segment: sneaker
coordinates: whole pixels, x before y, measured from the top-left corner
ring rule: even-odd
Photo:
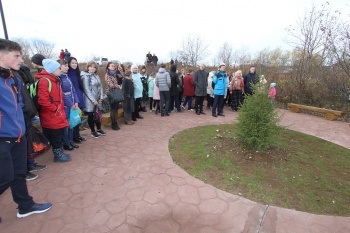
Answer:
[[[153,112],[152,108],[150,111],[149,109],[149,112]]]
[[[102,129],[100,129],[96,131],[99,135],[105,136],[106,135],[106,131],[105,133]]]
[[[35,174],[28,171],[27,170],[26,179],[28,181],[34,180],[38,178],[38,175]]]
[[[187,110],[190,112],[195,111],[192,109]]]
[[[182,104],[181,108],[182,106],[182,109],[186,109],[185,108]]]
[[[96,132],[92,132],[91,135],[91,137],[95,138],[99,138],[99,134]]]
[[[52,207],[52,204],[50,203],[47,203],[43,204],[35,204],[30,208],[29,209],[24,211],[19,209],[17,215],[18,218],[21,218],[29,216],[33,214],[46,212],[47,211]]]
[[[48,167],[45,165],[40,165],[36,163],[34,164],[30,166],[29,165],[27,170],[32,172],[44,170]]]

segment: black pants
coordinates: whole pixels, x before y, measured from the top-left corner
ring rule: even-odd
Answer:
[[[149,107],[151,111],[154,106],[153,105],[153,98],[151,97],[149,97]]]
[[[232,109],[236,111],[237,111],[241,104],[242,104],[243,100],[243,95],[241,90],[234,90],[232,93]]]
[[[168,91],[160,91],[160,103],[161,113],[165,114],[163,112],[168,113],[168,109],[170,97],[170,92]]]
[[[197,113],[198,111],[203,112],[203,106],[204,96],[196,96],[195,103],[195,109]]]
[[[160,104],[159,106],[160,100],[154,100],[154,106],[156,110],[157,113],[157,111],[160,112]]]
[[[207,107],[209,107],[209,108],[213,106],[214,98],[212,97],[208,94],[207,95]]]
[[[134,104],[134,112],[132,114],[132,119],[135,120],[137,119],[135,118],[140,116],[139,114],[139,110],[141,107],[141,98],[136,98]]]
[[[101,128],[101,122],[95,121],[94,121],[93,117],[94,119],[93,115],[94,117],[94,112],[85,112],[85,113],[88,117],[87,122],[88,120],[89,129],[90,127],[91,132],[95,132],[96,130],[95,131],[95,126],[96,124],[97,130],[100,130]]]
[[[15,203],[17,203],[19,209],[24,210],[30,208],[35,204],[32,197],[29,196],[26,182],[27,164],[27,160],[26,156],[27,146],[25,137],[21,138],[20,142],[12,142],[0,141],[0,195],[6,191],[10,186],[11,190],[13,199]]]
[[[224,100],[224,95],[215,95],[214,97],[214,101],[212,109],[212,114],[215,114],[217,110],[218,115],[219,114],[223,114]]]
[[[64,129],[66,128],[56,129],[42,128],[42,130],[44,135],[49,141],[53,149],[60,148],[62,147],[63,143]]]
[[[178,92],[179,104],[180,105],[181,105],[183,98],[183,93],[184,92],[180,91]]]

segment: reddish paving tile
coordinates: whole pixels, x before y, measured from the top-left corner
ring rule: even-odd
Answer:
[[[30,194],[38,201],[50,200],[54,204],[53,208],[45,214],[35,215],[22,219],[16,219],[16,206],[8,189],[0,198],[0,214],[4,221],[0,225],[0,232],[30,232],[61,233],[78,232],[95,233],[104,232],[127,233],[170,233],[174,232],[191,233],[266,232],[264,233],[281,232],[305,233],[310,232],[334,232],[341,233],[350,232],[350,217],[321,216],[275,207],[261,205],[243,198],[215,188],[191,176],[172,162],[168,149],[168,141],[175,134],[190,126],[197,126],[210,124],[233,123],[237,114],[226,109],[226,117],[214,118],[210,114],[198,116],[187,111],[180,114],[175,113],[168,117],[162,117],[149,113],[143,113],[145,119],[137,121],[136,125],[130,127],[121,125],[121,131],[112,131],[106,126],[107,136],[96,139],[90,138],[88,130],[81,133],[89,139],[80,148],[72,152],[73,161],[65,164],[54,164],[51,151],[36,160],[40,163],[47,164],[48,170],[38,172],[39,179],[28,183]],[[348,123],[327,121],[322,118],[301,114],[296,114],[283,110],[279,110],[282,115],[281,125],[287,125],[291,129],[314,135],[350,148],[349,131]]]

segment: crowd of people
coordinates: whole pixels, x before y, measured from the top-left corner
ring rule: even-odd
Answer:
[[[191,69],[178,71],[176,63],[172,62],[168,71],[165,64],[161,64],[158,72],[147,73],[147,67],[133,65],[129,69],[120,64],[108,63],[105,69],[105,91],[101,79],[97,73],[99,66],[93,61],[87,63],[86,70],[80,71],[78,60],[70,55],[64,55],[58,60],[47,59],[42,54],[35,54],[31,59],[32,65],[37,71],[34,76],[37,87],[37,101],[40,108],[39,115],[42,132],[51,144],[54,162],[68,162],[72,160],[71,155],[67,152],[78,149],[80,144],[87,140],[80,135],[80,124],[70,128],[70,115],[73,110],[82,110],[87,117],[91,138],[98,138],[107,134],[101,127],[101,120],[95,116],[101,109],[101,105],[105,95],[117,90],[122,94],[123,100],[115,102],[110,99],[110,117],[112,130],[120,130],[118,123],[118,111],[122,106],[124,114],[124,123],[129,126],[134,125],[136,121],[143,118],[140,113],[148,110],[162,117],[169,117],[171,113],[187,111],[200,115],[206,114],[203,108],[205,98],[207,102],[206,109],[210,110],[213,117],[224,116],[224,107],[225,103],[229,104],[233,111],[238,111],[244,99],[244,95],[252,95],[252,89],[251,84],[263,80],[256,74],[254,65],[244,77],[240,69],[230,76],[226,71],[226,64],[221,64],[217,71],[207,72],[203,63],[195,72]],[[38,165],[33,157],[26,157],[25,151],[26,143],[25,133],[32,125],[32,118],[22,109],[25,104],[21,95],[21,91],[26,91],[31,79],[21,75],[21,68],[24,64],[21,55],[21,47],[15,42],[8,40],[0,39],[0,94],[3,101],[0,108],[0,195],[10,186],[14,200],[18,205],[18,217],[25,217],[31,214],[44,212],[51,208],[51,203],[36,204],[29,195],[25,181],[39,178],[33,172],[46,169],[47,165]],[[154,59],[155,55],[147,53],[147,63],[152,63],[157,67],[158,58]],[[269,93],[269,98],[274,99],[276,94],[275,83]]]

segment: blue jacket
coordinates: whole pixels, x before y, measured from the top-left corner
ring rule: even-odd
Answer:
[[[135,85],[134,93],[134,97],[135,99],[140,98],[144,97],[143,96],[143,85],[141,80],[141,76],[138,72],[137,74],[132,73],[132,78]]]
[[[77,95],[79,102],[79,107],[83,110],[85,108],[84,99],[83,94],[84,96],[84,91],[81,89],[79,84],[80,74],[77,74],[77,71],[73,69],[69,69],[68,71],[68,75],[73,85]]]
[[[0,76],[0,97],[1,101],[0,106],[0,140],[5,141],[15,141],[19,140],[23,137],[26,130],[22,108],[23,104],[21,95],[19,94],[22,87],[22,81],[17,78],[19,86],[15,87],[15,80],[11,77],[5,78]],[[3,69],[5,73],[8,70]]]
[[[212,80],[212,81],[215,85],[214,90],[214,95],[225,95],[227,88],[227,81],[226,74],[224,72],[220,71],[218,71],[214,76]]]
[[[69,119],[70,115],[70,110],[72,106],[76,103],[79,103],[78,97],[74,87],[71,80],[70,79],[67,74],[61,74],[60,78],[61,80],[61,86],[64,96],[64,107],[67,119]]]

